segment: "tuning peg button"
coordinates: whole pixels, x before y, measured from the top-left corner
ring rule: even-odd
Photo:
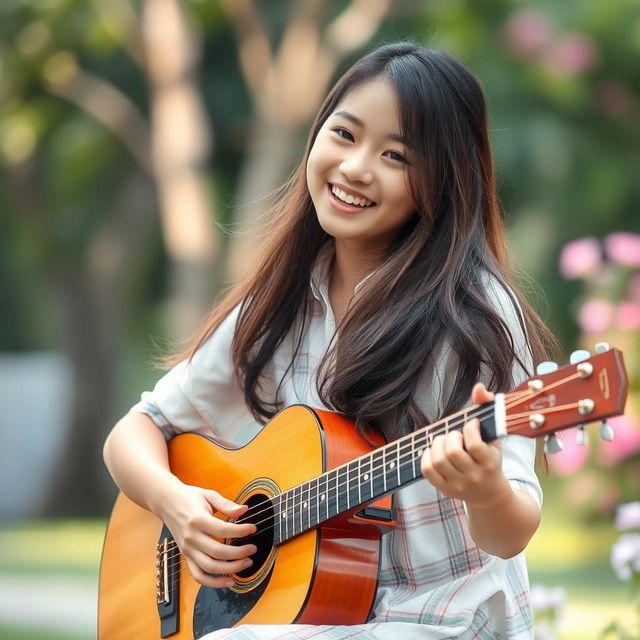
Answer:
[[[582,349],[573,352],[570,356],[570,364],[576,364],[585,360],[590,359],[591,355],[589,351]]]
[[[544,361],[539,363],[535,370],[538,375],[543,375],[554,372],[554,371],[558,370],[558,364],[554,362],[550,361]]]
[[[603,421],[600,428],[600,436],[603,440],[608,441],[612,441],[614,437],[614,433],[612,428],[607,421]]]
[[[584,446],[588,444],[588,437],[584,425],[577,425],[576,441],[579,446]]]
[[[604,353],[610,350],[610,348],[611,348],[609,344],[605,342],[600,342],[595,345],[595,352],[599,354]]]
[[[563,449],[563,445],[557,438],[554,434],[545,436],[544,450],[546,454],[551,455],[559,452]]]

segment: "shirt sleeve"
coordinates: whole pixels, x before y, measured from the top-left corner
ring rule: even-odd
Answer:
[[[167,439],[184,432],[193,431],[211,434],[219,440],[229,443],[240,443],[250,438],[248,434],[254,435],[259,426],[245,405],[244,396],[234,377],[231,359],[231,345],[239,311],[237,306],[196,352],[190,360],[182,361],[160,378],[153,390],[142,393],[141,400],[130,410],[147,414],[161,430]]]

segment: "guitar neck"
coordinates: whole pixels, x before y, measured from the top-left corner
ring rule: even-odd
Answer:
[[[421,478],[421,456],[425,449],[429,448],[437,435],[461,429],[468,420],[477,417],[480,421],[482,439],[489,442],[507,434],[504,428],[504,404],[502,395],[497,393],[495,401],[471,407],[420,429],[336,468],[283,492],[272,499],[275,518],[274,543],[279,544],[324,522],[399,489]]]

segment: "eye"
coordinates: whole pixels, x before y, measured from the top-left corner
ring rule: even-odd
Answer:
[[[385,156],[392,160],[406,164],[408,164],[408,160],[402,155],[398,152],[396,151],[390,150],[384,153]]]
[[[347,130],[341,127],[336,127],[332,129],[338,136],[347,140],[354,141],[354,139],[351,133]]]

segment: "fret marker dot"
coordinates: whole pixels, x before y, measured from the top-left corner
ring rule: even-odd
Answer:
[[[423,452],[421,448],[420,450],[417,451],[417,456],[420,457],[421,457]]]
[[[303,508],[306,508],[307,506],[307,502],[305,502],[307,501],[303,502]]]
[[[282,514],[282,518],[285,519],[286,519],[286,512],[283,512]]]
[[[390,462],[389,467],[389,468],[393,469],[395,467],[395,463],[394,462]]]
[[[369,475],[367,472],[363,477],[365,481],[369,479]]]
[[[325,494],[321,494],[321,501],[324,501],[325,499]]]

